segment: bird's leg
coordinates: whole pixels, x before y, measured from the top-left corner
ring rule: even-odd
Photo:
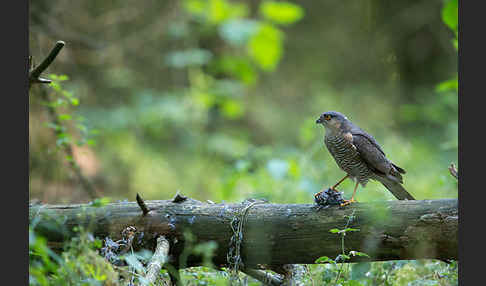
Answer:
[[[339,191],[335,188],[338,186],[338,185],[342,183],[345,179],[349,177],[348,173],[345,177],[344,177],[333,186],[330,188],[333,190],[337,192]]]
[[[347,178],[350,176],[348,175],[347,175],[344,177],[333,186],[332,185],[331,190],[333,190],[337,192],[339,191],[336,189],[335,188],[340,184]],[[325,189],[322,190],[314,195],[315,198],[319,196],[321,193],[325,191]]]
[[[356,182],[355,188],[354,189],[353,194],[351,198],[351,200],[345,200],[344,203],[341,204],[341,206],[344,206],[350,204],[357,201],[354,200],[354,197],[356,193],[359,183],[360,182]]]

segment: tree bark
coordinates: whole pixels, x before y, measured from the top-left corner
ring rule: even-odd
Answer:
[[[349,262],[432,258],[445,260],[458,258],[457,232],[458,228],[458,211],[457,198],[436,200],[408,201],[385,201],[369,203],[355,203],[345,207],[333,206],[321,209],[311,204],[279,204],[257,203],[247,209],[242,232],[241,257],[246,268],[252,267],[257,268],[258,264],[273,266],[288,264],[312,264],[318,257],[327,256],[332,259],[342,252],[340,234],[330,233],[330,229],[343,229],[348,220],[348,216],[354,214],[355,218],[348,227],[360,230],[349,232],[345,235],[344,244],[346,254],[351,250],[367,253],[370,258],[355,256]],[[177,202],[167,201],[145,201],[149,211],[145,216],[136,202],[113,203],[102,207],[95,207],[88,205],[38,205],[29,207],[29,218],[37,230],[47,237],[48,241],[55,244],[74,236],[73,227],[82,226],[101,238],[108,236],[113,239],[119,238],[121,230],[129,226],[134,226],[139,233],[143,233],[141,247],[154,250],[157,236],[164,235],[171,243],[172,263],[177,262],[177,258],[184,248],[184,231],[190,231],[196,238],[196,242],[215,241],[218,245],[213,261],[218,266],[227,266],[227,254],[230,248],[230,239],[234,233],[230,223],[236,217],[240,217],[248,204],[214,204],[204,203],[190,199],[186,199]],[[198,257],[190,255],[185,266],[199,265],[202,260]]]

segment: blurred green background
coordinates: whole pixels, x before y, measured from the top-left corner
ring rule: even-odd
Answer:
[[[61,146],[71,144],[75,161],[100,194],[115,200],[134,200],[137,192],[145,199],[168,199],[178,191],[198,200],[237,202],[247,198],[265,198],[275,203],[313,203],[313,194],[339,180],[343,175],[323,144],[324,128],[315,124],[316,119],[323,111],[338,110],[375,137],[391,160],[406,170],[405,187],[418,199],[457,198],[457,183],[447,169],[451,162],[457,163],[458,134],[457,77],[457,1],[305,1],[299,2],[204,0],[168,1],[38,1],[30,1],[29,48],[36,64],[43,60],[58,39],[67,44],[45,74],[53,74],[54,84],[50,86],[33,86],[29,98],[29,189],[31,198],[51,203],[90,201],[72,171]],[[365,189],[358,189],[356,200],[363,201],[395,199],[380,183],[370,182]],[[43,101],[39,95],[46,88],[50,101],[59,103],[56,107],[65,131],[63,136],[55,135]],[[348,199],[352,192],[352,182],[346,181],[340,188]]]

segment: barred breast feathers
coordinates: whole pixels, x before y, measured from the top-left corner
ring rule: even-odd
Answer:
[[[354,146],[349,139],[345,137],[345,134],[334,134],[326,134],[325,139],[325,144],[327,148],[340,168],[347,173],[352,177],[356,177],[360,183],[366,184],[371,175],[371,171],[363,160],[361,159],[359,154]]]

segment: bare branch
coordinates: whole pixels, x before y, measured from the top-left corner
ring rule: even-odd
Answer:
[[[49,54],[42,62],[42,63],[29,72],[29,88],[32,83],[50,83],[51,81],[47,79],[40,78],[41,73],[47,69],[57,56],[60,51],[64,46],[65,42],[61,41],[57,41],[56,45],[53,48]],[[31,64],[31,57],[29,60],[29,67]]]
[[[164,265],[168,262],[169,249],[170,245],[168,240],[163,236],[159,236],[157,239],[156,249],[147,267],[147,273],[145,277],[146,279],[142,285],[148,285],[155,282],[158,276],[160,271]]]
[[[141,209],[143,213],[143,215],[145,215],[150,211],[148,207],[147,207],[145,203],[138,193],[136,195],[136,199],[137,203]]]
[[[180,191],[177,191],[176,194],[172,200],[173,203],[179,203],[183,202],[187,200],[187,197],[181,194]]]

